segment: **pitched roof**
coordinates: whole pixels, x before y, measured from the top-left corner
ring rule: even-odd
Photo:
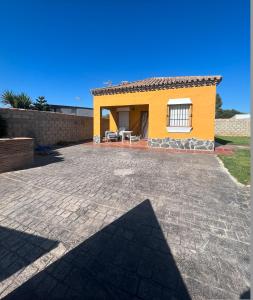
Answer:
[[[131,82],[123,82],[118,85],[92,89],[91,92],[94,95],[101,95],[123,93],[138,92],[155,90],[168,89],[204,86],[217,85],[222,81],[222,77],[218,75],[212,76],[190,76],[168,77],[157,77],[149,78],[142,80]]]

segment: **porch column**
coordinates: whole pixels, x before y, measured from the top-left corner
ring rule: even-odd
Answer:
[[[114,131],[114,132],[118,130],[117,123],[117,113],[116,108],[112,108],[110,109],[109,120],[109,130]]]
[[[153,138],[158,138],[159,136],[159,132],[161,125],[161,123],[157,120],[162,120],[163,118],[163,117],[158,109],[159,109],[159,105],[156,104],[158,103],[150,103],[149,106],[149,110],[148,129],[148,140],[152,139]],[[166,126],[165,123],[164,126]],[[165,131],[165,128],[164,129]]]
[[[101,124],[102,110],[100,106],[99,105],[95,105],[94,107],[93,124],[93,142],[96,143],[100,143],[101,141]]]

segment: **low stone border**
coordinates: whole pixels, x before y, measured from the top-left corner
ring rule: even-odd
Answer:
[[[204,150],[213,151],[214,149],[214,141],[204,140],[199,140],[194,138],[188,139],[178,139],[166,138],[162,139],[156,138],[152,138],[148,140],[148,146],[150,147],[163,148],[175,149],[194,150]]]

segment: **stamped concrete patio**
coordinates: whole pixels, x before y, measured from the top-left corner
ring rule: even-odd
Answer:
[[[246,296],[249,288],[249,188],[236,185],[222,168],[214,155],[196,154],[176,154],[135,149],[105,148],[94,147],[87,145],[78,145],[60,149],[53,156],[36,159],[36,167],[30,169],[7,173],[0,175],[0,244],[0,298],[13,299],[190,299],[238,299]]]

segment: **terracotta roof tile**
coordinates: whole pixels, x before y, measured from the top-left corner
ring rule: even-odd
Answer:
[[[189,76],[167,77],[157,77],[149,78],[142,80],[131,82],[125,82],[118,85],[92,89],[91,91],[93,95],[101,95],[122,93],[137,92],[153,90],[167,89],[187,87],[192,87],[212,85],[217,85],[222,81],[222,77],[218,75],[212,76]]]

